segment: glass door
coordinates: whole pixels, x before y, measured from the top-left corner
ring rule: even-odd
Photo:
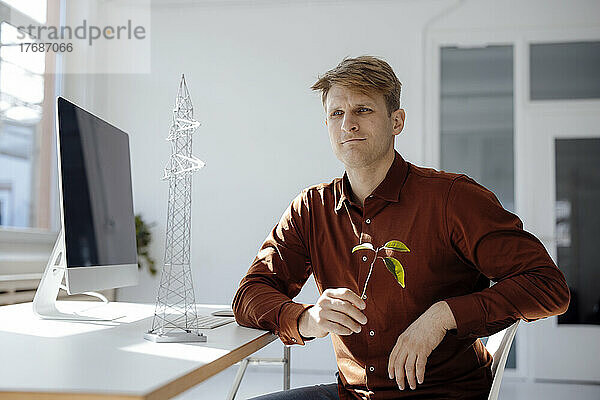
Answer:
[[[590,325],[600,325],[600,262],[595,251],[600,235],[600,136],[589,138],[555,138],[555,225],[556,259],[568,282],[571,294],[570,307],[566,313],[558,317],[558,324],[571,325],[577,324]]]
[[[595,253],[600,239],[600,147],[600,112],[589,108],[564,110],[560,112],[544,112],[544,108],[556,108],[554,105],[541,108],[530,113],[528,120],[531,147],[526,151],[530,156],[530,168],[526,175],[530,205],[528,214],[531,227],[525,226],[540,238],[565,276],[571,291],[572,299],[567,313],[561,316],[540,320],[531,325],[531,336],[533,376],[537,379],[586,381],[600,382],[600,332],[598,303],[600,294],[600,263]]]
[[[532,374],[535,379],[600,383],[600,262],[595,254],[600,238],[600,41],[583,42],[530,44],[529,49],[529,97],[523,112],[525,125],[521,145],[521,168],[517,173],[521,183],[525,228],[532,231],[543,243],[565,276],[571,292],[571,303],[566,313],[560,316],[540,320],[531,325],[530,347]]]
[[[425,118],[424,158],[434,168],[467,173],[495,193],[504,207],[516,213],[523,220],[524,228],[540,239],[565,276],[574,296],[569,309],[564,316],[546,318],[530,324],[521,324],[511,351],[517,358],[509,359],[506,376],[533,379],[600,383],[600,327],[598,323],[600,304],[600,262],[594,260],[592,252],[600,241],[600,206],[598,174],[600,170],[598,142],[600,138],[600,38],[596,32],[574,29],[568,33],[557,29],[537,30],[473,31],[456,26],[456,33],[444,28],[429,34],[429,79],[425,82],[427,106],[437,112],[430,118]]]

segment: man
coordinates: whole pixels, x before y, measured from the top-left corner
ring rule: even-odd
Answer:
[[[380,59],[366,56],[344,60],[318,80],[311,89],[321,91],[332,150],[346,168],[344,177],[303,190],[292,202],[261,247],[232,302],[238,324],[272,330],[286,345],[303,344],[306,340],[331,334],[338,366],[338,382],[268,395],[264,399],[372,399],[487,399],[492,381],[491,358],[479,338],[498,332],[520,319],[530,321],[566,312],[570,294],[563,276],[537,238],[522,229],[520,218],[502,208],[495,195],[465,175],[433,170],[408,163],[394,149],[394,137],[402,132],[406,115],[399,102],[401,85],[390,66]],[[321,295],[314,305],[299,304],[292,301],[312,272]]]

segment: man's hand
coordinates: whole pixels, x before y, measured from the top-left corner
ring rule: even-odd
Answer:
[[[326,289],[319,298],[315,305],[305,310],[300,316],[298,322],[298,326],[300,334],[305,337],[325,337],[329,332],[340,335],[349,335],[355,332],[357,333],[361,331],[361,325],[367,324],[367,317],[359,310],[364,310],[366,306],[365,302],[355,293],[349,289],[345,288],[338,288],[336,289]]]
[[[417,380],[420,385],[424,379],[427,358],[443,339],[447,331],[456,328],[456,322],[450,308],[446,302],[442,301],[433,305],[407,328],[398,338],[389,358],[388,367],[388,373],[391,380],[395,378],[400,390],[404,390],[405,377],[411,389],[415,389]]]

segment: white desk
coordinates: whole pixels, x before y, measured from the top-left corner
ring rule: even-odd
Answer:
[[[87,323],[41,320],[32,313],[32,302],[0,307],[0,399],[132,399],[168,399],[192,387],[243,359],[275,340],[276,336],[266,331],[241,327],[234,322],[215,329],[201,330],[208,338],[206,343],[183,344],[179,343],[155,343],[144,339],[143,334],[151,328],[154,304],[112,303],[107,305],[125,313],[127,317],[113,322]],[[63,301],[58,303],[61,310],[68,311],[80,310],[100,302]],[[216,309],[229,307],[224,305],[198,305],[198,314],[207,314]]]

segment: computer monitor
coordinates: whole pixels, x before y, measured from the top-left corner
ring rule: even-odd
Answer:
[[[60,312],[56,306],[56,298],[62,286],[69,294],[136,285],[139,279],[131,179],[129,141],[126,133],[62,97],[57,97],[57,118],[58,172],[61,219],[61,227],[55,246],[33,301],[34,312],[40,317],[54,319],[99,320],[106,319]],[[66,284],[61,286],[63,276]]]

